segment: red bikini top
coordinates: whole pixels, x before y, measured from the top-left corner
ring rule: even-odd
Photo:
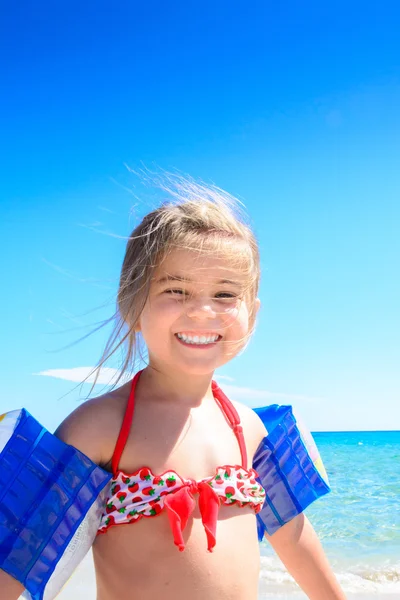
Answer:
[[[165,509],[169,518],[174,540],[180,551],[184,551],[183,531],[195,506],[194,494],[199,494],[199,507],[207,539],[209,552],[215,546],[216,527],[219,504],[243,506],[249,506],[256,512],[261,511],[265,498],[265,491],[256,479],[257,473],[252,469],[247,469],[247,453],[239,416],[233,405],[213,380],[212,385],[213,395],[237,438],[241,453],[242,465],[226,465],[217,467],[214,475],[198,481],[183,478],[173,470],[166,471],[160,475],[155,475],[149,467],[144,467],[131,474],[127,474],[117,468],[128,438],[134,413],[134,396],[136,385],[141,373],[139,371],[132,381],[131,391],[121,429],[112,460],[113,477],[109,495],[99,528],[98,533],[105,533],[111,526],[136,522],[142,518],[156,516]]]

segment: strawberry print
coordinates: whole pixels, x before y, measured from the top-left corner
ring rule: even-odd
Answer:
[[[107,514],[112,513],[116,508],[112,502],[111,502],[107,504],[106,505],[106,510]]]
[[[226,497],[229,499],[233,497],[235,493],[235,488],[232,486],[228,486],[227,488],[226,486],[225,493]]]
[[[122,503],[125,499],[127,496],[127,494],[126,493],[121,491],[122,492],[118,492],[117,496],[118,500]]]
[[[109,515],[106,519],[105,523],[107,527],[108,527],[115,524],[115,518],[113,516]]]
[[[154,504],[150,510],[150,514],[151,516],[155,516],[161,512],[162,508],[161,508],[160,504]]]
[[[142,468],[139,473],[139,476],[141,480],[150,481],[152,478],[150,470],[147,468]]]
[[[136,522],[143,517],[151,517],[156,516],[162,512],[166,496],[178,490],[184,485],[193,482],[181,478],[173,471],[168,471],[160,475],[154,475],[149,468],[142,468],[135,474],[130,476],[121,473],[112,481],[111,492],[112,496],[106,504],[99,528],[99,534],[106,531],[113,525]],[[248,470],[238,466],[226,466],[217,468],[215,476],[202,480],[210,485],[219,498],[220,504],[235,505],[242,507],[248,506],[256,513],[260,511],[264,503],[265,497],[265,492],[261,485],[256,481],[257,473],[252,469]]]

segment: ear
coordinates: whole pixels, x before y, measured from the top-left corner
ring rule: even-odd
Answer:
[[[253,328],[255,326],[257,315],[261,305],[261,302],[259,298],[257,297],[254,301],[254,312],[252,312],[251,319],[251,327]]]

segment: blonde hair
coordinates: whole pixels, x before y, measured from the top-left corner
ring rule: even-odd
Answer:
[[[170,199],[145,216],[129,237],[121,271],[117,301],[116,322],[100,360],[91,374],[95,373],[94,385],[104,364],[127,342],[127,348],[122,367],[113,387],[128,373],[133,372],[138,354],[142,358],[138,335],[135,330],[147,300],[154,271],[174,249],[186,249],[229,259],[229,265],[239,269],[247,276],[246,295],[249,302],[250,316],[249,339],[253,331],[255,322],[255,305],[254,301],[257,296],[260,276],[260,265],[258,245],[254,233],[247,223],[239,201],[215,186],[209,186],[178,175],[167,175],[158,181],[158,186],[168,193]]]

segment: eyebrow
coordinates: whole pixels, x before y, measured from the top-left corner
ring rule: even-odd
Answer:
[[[157,280],[156,283],[159,284],[167,283],[173,281],[177,281],[185,283],[193,283],[193,280],[189,278],[180,276],[178,275],[166,275]],[[234,285],[240,287],[241,283],[226,279],[223,279],[216,282],[217,285]]]

